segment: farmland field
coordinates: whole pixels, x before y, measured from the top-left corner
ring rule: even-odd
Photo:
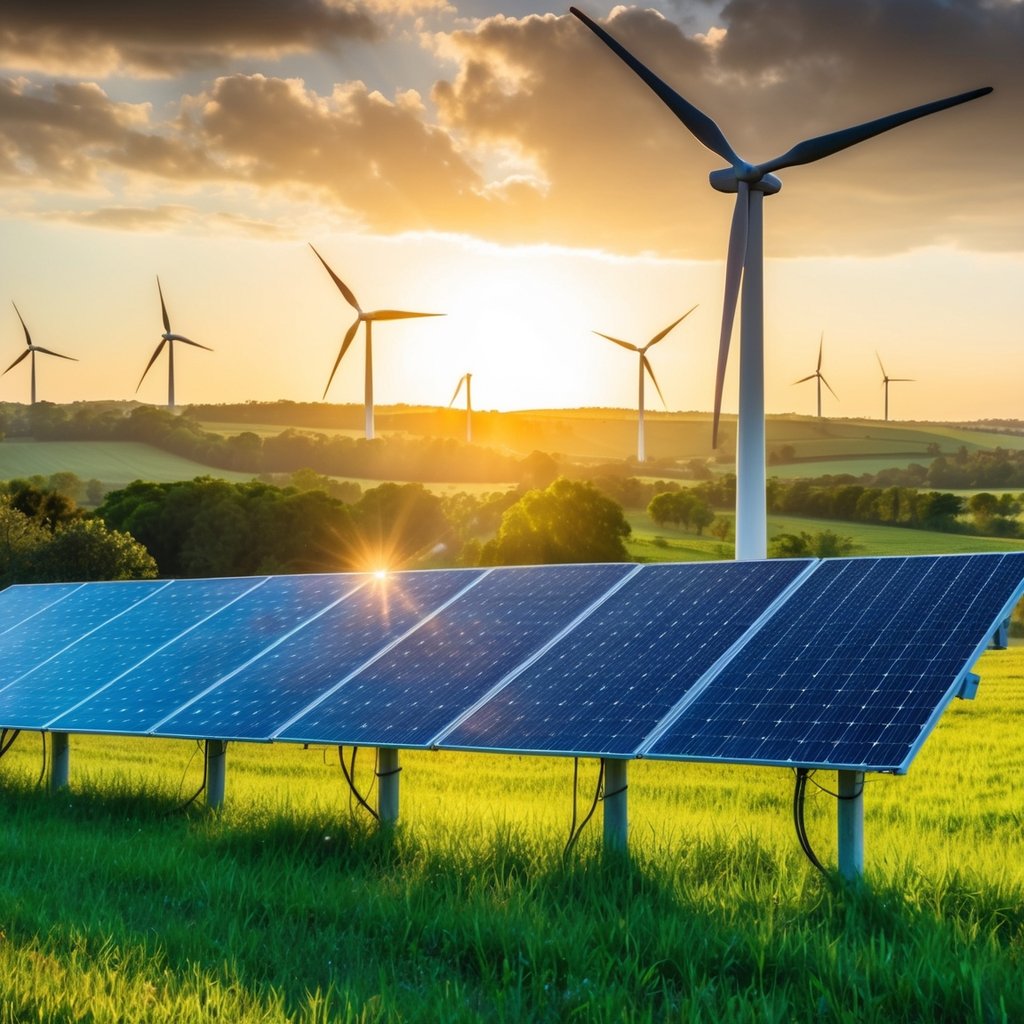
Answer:
[[[73,737],[72,787],[55,798],[38,790],[39,737],[24,734],[1,763],[0,1018],[5,1021],[592,1021],[827,1022],[1012,1021],[1024,1019],[1024,840],[1018,784],[1024,765],[1019,739],[1024,698],[1024,647],[983,655],[978,700],[953,703],[907,776],[872,778],[866,792],[866,887],[845,889],[817,874],[799,851],[791,826],[792,774],[785,770],[635,762],[630,775],[631,858],[601,856],[599,814],[568,857],[561,852],[569,824],[572,765],[568,760],[422,752],[403,754],[402,822],[393,835],[377,834],[350,811],[333,750],[231,745],[226,809],[218,815],[174,809],[198,785],[201,768],[189,742]],[[834,862],[835,800],[817,789],[807,805],[811,839],[826,865]],[[581,763],[581,804],[588,804],[597,766]]]

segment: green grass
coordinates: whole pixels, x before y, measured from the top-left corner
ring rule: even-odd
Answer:
[[[1019,741],[1024,690],[1024,648],[984,655],[978,701],[953,703],[907,776],[871,779],[866,794],[867,888],[843,891],[820,877],[799,853],[790,822],[792,776],[786,770],[637,762],[630,769],[631,858],[602,857],[597,819],[568,859],[561,856],[570,814],[571,763],[566,760],[423,752],[403,754],[403,822],[392,836],[376,833],[351,814],[332,753],[290,746],[230,746],[227,808],[220,815],[172,813],[179,793],[195,789],[200,769],[189,742],[73,737],[71,789],[51,798],[35,788],[39,740],[24,735],[0,766],[0,1021],[663,1021],[1012,1021],[1024,1019],[1024,838],[1018,783],[1024,763]],[[817,790],[807,806],[810,835],[821,858],[833,863],[835,801]],[[593,784],[595,764],[587,761],[581,791]]]

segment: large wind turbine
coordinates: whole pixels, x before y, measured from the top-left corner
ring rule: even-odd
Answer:
[[[664,405],[665,401],[646,353],[653,346],[662,340],[697,307],[695,305],[678,319],[653,337],[647,344],[641,347],[596,331],[592,332],[623,348],[639,354],[638,415],[637,460],[640,464],[646,461],[645,450],[645,429],[644,420],[645,406],[644,397],[645,373],[649,375]]]
[[[737,468],[736,557],[740,559],[764,558],[767,552],[765,462],[763,322],[763,196],[777,193],[783,183],[771,173],[786,167],[814,162],[913,120],[991,93],[989,86],[929,103],[839,131],[806,140],[774,159],[753,166],[738,155],[715,122],[663,82],[598,25],[575,8],[569,10],[587,26],[648,85],[699,142],[728,162],[728,168],[710,173],[712,188],[737,195],[728,247],[723,314],[716,383],[713,442],[716,446],[726,365],[736,307],[742,278],[742,302]]]
[[[169,318],[160,283],[157,276],[158,291],[160,299],[163,324],[165,330],[142,375],[136,389],[137,393],[144,379],[166,344],[168,352],[168,409],[175,409],[174,365],[174,343],[179,342],[208,351],[213,351],[208,347],[179,334],[172,333]]]
[[[36,404],[36,363],[35,358],[37,352],[73,361],[79,361],[74,357],[70,357],[40,346],[33,344],[27,327],[16,305],[12,302],[24,331],[27,349],[12,362],[4,372],[4,375],[25,359],[30,357],[31,365],[31,404]]]
[[[823,332],[819,344],[819,353],[817,363],[816,371],[809,375],[792,383],[797,384],[802,383],[814,379],[817,381],[817,418],[822,419],[822,394],[821,387],[823,383],[833,395],[838,399],[838,397],[821,372],[823,349]]]
[[[889,384],[892,382],[913,382],[914,379],[908,378],[893,378],[888,376],[879,355],[876,350],[876,355],[882,374],[882,379],[884,390],[884,420],[888,422],[889,402]]]
[[[324,391],[324,398],[342,359],[354,339],[360,323],[365,323],[365,435],[368,440],[374,437],[372,364],[372,322],[379,321],[439,316],[444,314],[411,312],[392,310],[363,311],[352,292],[333,271],[311,243],[311,248],[325,268],[345,299],[357,311],[357,318],[347,331]]]
[[[464,382],[466,387],[466,443],[472,443],[472,416],[471,393],[471,382],[472,374],[467,372],[460,378],[448,408],[452,407],[460,392]]]

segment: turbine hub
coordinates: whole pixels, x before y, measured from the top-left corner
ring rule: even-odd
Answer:
[[[736,168],[731,167],[710,172],[709,179],[711,186],[718,191],[726,193],[737,193],[740,180],[746,182],[750,189],[759,191],[767,195],[772,195],[780,191],[782,184],[781,180],[774,175],[765,173],[759,176],[756,168],[748,164],[743,164]]]

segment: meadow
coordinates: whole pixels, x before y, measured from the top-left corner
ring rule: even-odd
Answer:
[[[338,771],[336,750],[233,744],[229,750],[228,803],[218,815],[179,804],[198,787],[201,761],[192,742],[72,737],[72,787],[53,797],[38,787],[39,737],[24,734],[0,763],[0,1021],[603,1021],[1012,1021],[1024,1019],[1024,840],[1018,782],[1024,762],[1019,743],[1024,685],[1024,647],[983,655],[978,700],[953,703],[906,777],[871,777],[866,792],[866,882],[847,887],[813,869],[798,848],[791,824],[792,774],[786,770],[636,761],[630,773],[630,854],[602,854],[599,811],[573,851],[563,854],[571,813],[572,763],[564,759],[404,752],[401,823],[393,832],[378,832],[351,803]],[[835,800],[814,788],[807,805],[810,837],[826,866],[834,862]],[[590,803],[597,765],[581,763],[580,814]],[[356,774],[369,784],[368,752]],[[820,772],[818,782],[833,789],[835,776]]]

